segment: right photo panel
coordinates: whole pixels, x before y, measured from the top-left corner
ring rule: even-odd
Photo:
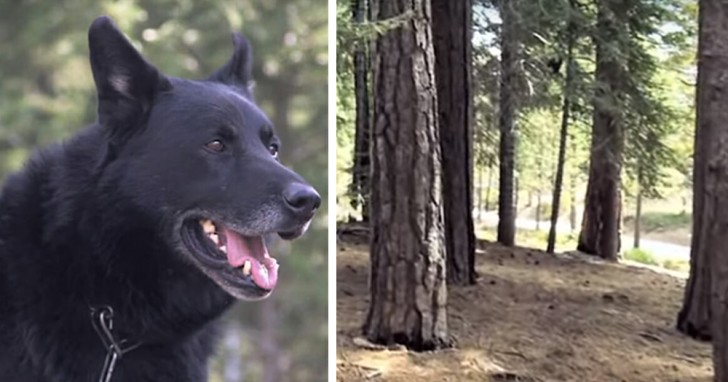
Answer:
[[[728,178],[728,1],[706,0],[337,0],[336,307],[337,381],[459,381],[728,382]]]

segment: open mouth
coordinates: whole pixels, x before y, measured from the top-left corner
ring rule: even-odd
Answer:
[[[279,266],[276,260],[269,255],[263,236],[245,236],[227,227],[223,224],[209,219],[200,219],[195,221],[188,221],[185,226],[183,237],[187,245],[196,258],[205,266],[212,269],[217,274],[215,278],[221,277],[224,284],[237,289],[243,288],[257,295],[268,294],[277,284]]]

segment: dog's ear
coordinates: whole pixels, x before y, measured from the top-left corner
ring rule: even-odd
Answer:
[[[147,62],[118,29],[110,18],[103,16],[96,19],[91,25],[88,35],[91,67],[96,85],[98,101],[98,118],[100,124],[117,129],[131,128],[150,108],[154,97],[158,92],[171,89],[171,82],[153,66]]]
[[[234,86],[240,89],[246,97],[251,98],[251,91],[253,83],[252,78],[252,49],[248,40],[242,34],[235,32],[233,36],[234,51],[232,56],[225,65],[210,76],[208,80],[219,82]]]

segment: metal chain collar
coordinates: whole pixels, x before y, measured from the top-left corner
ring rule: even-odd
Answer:
[[[93,327],[100,338],[104,347],[107,351],[103,367],[98,382],[110,382],[113,374],[116,362],[121,359],[123,355],[139,347],[143,343],[139,342],[130,342],[125,339],[118,340],[114,337],[113,330],[113,309],[109,306],[103,306],[99,307],[91,307],[91,319]]]

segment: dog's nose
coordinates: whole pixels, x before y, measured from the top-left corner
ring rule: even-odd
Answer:
[[[313,187],[299,183],[291,183],[284,191],[283,195],[286,203],[290,210],[300,217],[305,218],[309,218],[320,205],[321,199],[319,195]]]

